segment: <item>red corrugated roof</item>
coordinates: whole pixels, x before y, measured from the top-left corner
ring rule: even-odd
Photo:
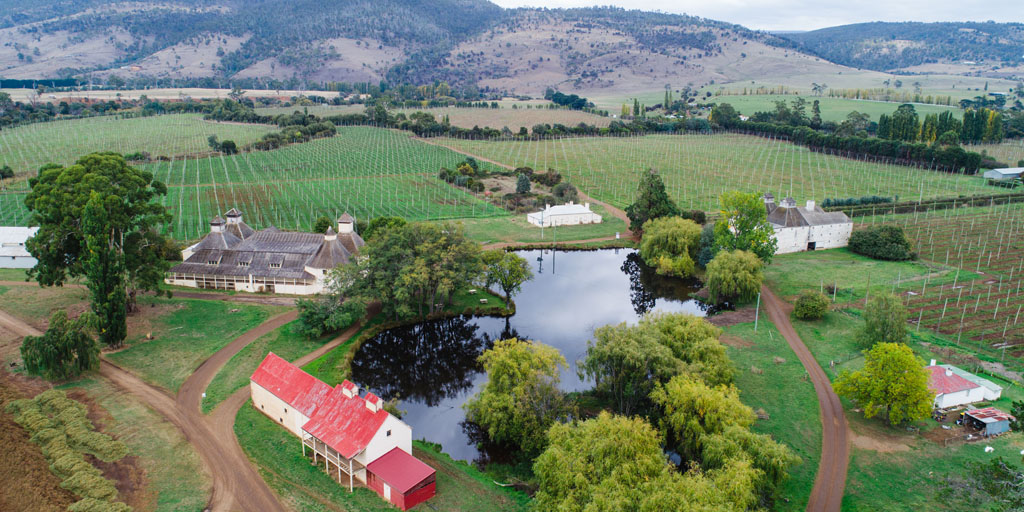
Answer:
[[[328,399],[303,427],[305,431],[322,441],[346,458],[352,458],[365,448],[390,414],[382,409],[375,412],[368,409],[365,400],[357,395],[349,399],[343,394],[341,384],[330,393]]]
[[[976,388],[980,386],[958,375],[954,374],[946,375],[946,369],[940,366],[929,366],[925,368],[930,372],[929,383],[929,389],[938,394],[947,394]]]
[[[989,407],[981,409],[976,409],[967,411],[967,414],[977,419],[981,420],[987,418],[992,418],[997,421],[1010,420],[1012,421],[1016,419],[1011,415],[993,407]]]
[[[251,377],[252,381],[259,385],[307,417],[312,417],[314,413],[328,398],[332,390],[330,386],[305,372],[273,353],[269,353]]]
[[[390,451],[369,464],[366,469],[378,477],[399,493],[404,494],[427,478],[434,474],[435,470],[415,457],[396,447]]]

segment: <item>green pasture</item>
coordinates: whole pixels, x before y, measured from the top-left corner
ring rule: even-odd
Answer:
[[[755,333],[752,322],[727,327],[723,334],[728,346],[728,354],[736,368],[735,380],[744,404],[767,414],[767,418],[758,420],[752,429],[758,433],[769,434],[776,440],[785,444],[802,459],[802,463],[790,469],[789,478],[779,489],[781,499],[776,502],[775,510],[784,511],[805,510],[821,456],[821,424],[819,407],[813,384],[804,378],[806,371],[777,329],[763,315]],[[746,343],[738,343],[733,340],[741,340]]]
[[[263,134],[275,131],[275,126],[223,123],[202,120],[202,114],[177,114],[137,118],[124,118],[117,116],[107,116],[29,124],[0,131],[0,166],[9,164],[18,174],[35,172],[46,163],[71,164],[82,155],[99,151],[112,151],[120,153],[148,152],[154,158],[163,156],[176,159],[209,151],[207,138],[214,134],[221,140],[234,140],[239,147],[257,141]]]
[[[718,207],[718,198],[723,192],[736,189],[756,193],[773,192],[776,197],[792,196],[798,200],[857,197],[868,195],[897,196],[904,200],[976,194],[992,194],[1007,190],[990,188],[981,177],[958,175],[834,156],[775,139],[736,134],[677,134],[616,137],[581,137],[557,139],[488,141],[445,139],[443,143],[464,152],[513,166],[528,166],[541,170],[552,168],[593,197],[623,208],[634,200],[639,173],[651,167],[662,175],[669,193],[682,208],[716,211]]]
[[[820,97],[811,95],[721,95],[701,100],[704,102],[720,104],[727,103],[733,106],[738,112],[750,116],[760,111],[770,112],[774,111],[776,101],[785,101],[789,108],[798,97],[802,97],[807,103],[806,113],[809,118],[812,114],[811,106],[815,100],[819,101],[822,120],[827,121],[842,122],[850,112],[854,111],[869,115],[871,121],[877,122],[881,114],[891,115],[902,103],[896,102],[835,98],[824,96]],[[962,116],[962,110],[957,107],[944,106],[925,104],[914,104],[915,109],[921,118],[928,114],[938,114],[950,110],[958,118]]]
[[[127,348],[107,355],[111,361],[150,383],[175,392],[200,364],[237,337],[257,326],[269,317],[286,309],[282,307],[244,305],[220,301],[180,299],[154,299],[155,306],[165,309],[151,320],[150,331],[138,334],[126,340]],[[153,339],[147,340],[144,336],[151,333]]]
[[[506,127],[515,132],[524,127],[530,129],[537,124],[560,124],[572,126],[582,123],[603,127],[609,125],[612,119],[576,110],[545,108],[552,103],[543,100],[539,102],[502,102],[502,107],[497,109],[464,107],[412,108],[393,109],[391,114],[408,116],[417,112],[425,112],[433,115],[439,123],[446,117],[451,125],[463,128],[484,127],[499,129]],[[316,105],[305,107],[298,106],[286,107],[267,107],[255,109],[262,115],[290,114],[296,111],[322,116],[362,113],[366,110],[363,105],[344,105],[338,106]]]

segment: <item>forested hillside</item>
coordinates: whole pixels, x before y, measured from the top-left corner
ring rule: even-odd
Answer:
[[[796,43],[805,51],[837,63],[849,66],[883,71],[900,69],[932,63],[984,63],[992,65],[1015,66],[1024,62],[1024,23],[977,23],[973,22],[933,23],[903,22],[899,23],[873,22],[832,27],[808,32],[779,34]]]
[[[742,73],[748,55],[761,66],[779,61],[804,73],[810,65],[835,67],[794,51],[790,41],[728,23],[689,16],[610,8],[505,10],[485,0],[174,0],[152,3],[99,0],[11,0],[0,4],[0,76],[10,79],[79,78],[103,83],[115,75],[136,85],[171,86],[187,81],[192,85],[223,87],[240,83],[252,87],[275,80],[285,85],[306,82],[402,82],[419,84],[445,80],[452,84],[536,94],[549,86],[563,85],[590,88],[642,85],[660,87],[666,83],[703,85],[713,80],[748,78]],[[524,73],[532,75],[530,84],[522,83]]]

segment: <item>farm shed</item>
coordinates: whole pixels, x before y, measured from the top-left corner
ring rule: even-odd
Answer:
[[[970,410],[966,412],[966,422],[973,427],[981,431],[981,435],[988,436],[1001,434],[1010,431],[1010,421],[1016,420],[1014,417],[993,407],[987,407],[987,408]]]
[[[954,366],[943,363],[940,367],[944,368],[965,379],[982,387],[983,389],[983,399],[987,401],[993,401],[1000,398],[1003,388],[993,382]],[[931,365],[935,366],[935,360],[931,360]]]
[[[31,268],[35,266],[37,261],[26,249],[25,244],[28,239],[35,235],[39,228],[13,227],[0,227],[0,268]]]
[[[367,466],[368,474],[367,485],[387,500],[404,511],[434,496],[436,489],[436,479],[435,470],[402,450],[396,447]]]
[[[1024,168],[1018,167],[1016,168],[1010,168],[994,169],[987,171],[983,174],[984,178],[1000,181],[1007,181],[1019,178],[1024,171]]]
[[[548,205],[541,211],[528,214],[527,219],[530,224],[541,227],[547,227],[586,224],[601,223],[603,217],[591,211],[589,203],[577,204],[570,202],[566,204],[554,206]]]
[[[326,471],[340,482],[347,476],[350,491],[356,480],[368,484],[373,478],[381,495],[396,505],[422,502],[434,495],[433,470],[412,456],[412,431],[409,426],[383,409],[383,400],[372,393],[360,396],[358,386],[347,380],[333,388],[270,352],[250,378],[253,403],[255,407],[299,437],[304,455],[308,449],[312,450],[315,462],[323,464]],[[379,465],[382,475],[375,475],[367,468],[384,456],[391,457]],[[393,464],[387,460],[401,460],[401,471],[396,472]],[[394,451],[402,452],[405,456],[397,455]],[[418,476],[417,482],[408,482]],[[430,471],[429,479],[424,473]]]
[[[841,212],[826,212],[811,200],[807,201],[805,207],[798,207],[795,199],[787,197],[777,206],[772,193],[765,193],[764,202],[767,213],[767,218],[774,231],[774,237],[777,241],[777,254],[843,247],[847,246],[854,225],[847,215]]]
[[[339,265],[348,263],[364,242],[354,229],[355,219],[345,213],[338,221],[336,233],[331,227],[324,234],[284,232],[272,227],[257,232],[243,222],[241,212],[232,209],[225,214],[226,220],[216,217],[210,222],[211,230],[201,241],[182,251],[183,262],[171,268],[165,280],[168,284],[196,288],[309,295],[322,292],[326,284],[327,272]]]
[[[929,389],[936,394],[934,401],[934,407],[942,409],[977,402],[985,400],[985,387],[964,378],[947,368],[935,365],[925,367],[929,374]]]

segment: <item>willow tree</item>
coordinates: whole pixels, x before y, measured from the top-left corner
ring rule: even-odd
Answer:
[[[61,286],[70,279],[84,277],[90,292],[91,308],[97,314],[100,340],[108,346],[119,346],[127,335],[126,312],[134,306],[134,297],[141,289],[161,293],[159,285],[169,264],[166,258],[174,252],[171,244],[157,229],[170,221],[170,214],[154,200],[167,192],[166,185],[154,179],[151,173],[130,167],[121,154],[105,152],[86,155],[69,167],[49,165],[41,169],[38,176],[29,181],[31,189],[24,202],[32,214],[28,223],[39,226],[39,231],[26,244],[27,249],[39,262],[27,273],[42,286]]]

